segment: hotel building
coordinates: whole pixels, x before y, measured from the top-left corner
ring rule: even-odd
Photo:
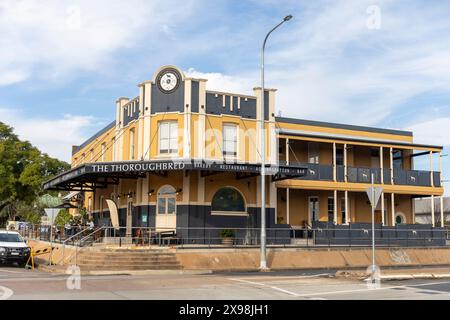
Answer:
[[[188,78],[176,66],[164,66],[155,72],[152,79],[138,84],[137,97],[116,99],[115,120],[79,146],[72,146],[72,169],[45,183],[44,188],[80,192],[82,204],[93,217],[97,225],[111,225],[110,213],[117,210],[118,222],[130,236],[134,227],[153,227],[159,229],[206,228],[259,228],[262,186],[259,179],[261,131],[259,125],[264,120],[266,133],[266,160],[268,172],[266,182],[266,219],[268,228],[300,229],[313,227],[319,222],[330,222],[334,225],[347,225],[371,222],[371,209],[366,192],[373,176],[375,185],[384,188],[375,213],[376,222],[384,226],[414,223],[414,198],[430,197],[433,202],[443,195],[440,168],[442,146],[414,144],[413,132],[280,117],[276,116],[276,89],[264,89],[264,119],[260,117],[261,88],[254,88],[252,95],[207,90],[207,80]],[[413,170],[416,156],[429,157],[430,167],[428,171]]]

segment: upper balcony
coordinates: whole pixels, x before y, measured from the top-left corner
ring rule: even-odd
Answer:
[[[334,178],[334,166],[330,165],[296,162],[288,162],[292,165],[305,166],[308,168],[308,173],[306,176],[296,179],[307,180],[336,181],[338,182],[365,183],[371,183],[371,178],[373,173],[375,184],[390,184],[401,185],[435,187],[441,187],[441,172],[432,171],[394,169],[391,174],[391,169],[383,168],[351,167],[352,166],[347,167],[347,179],[345,179],[345,167],[342,165],[336,165],[336,180]],[[287,161],[280,161],[280,163],[285,165]],[[391,179],[393,174],[393,182]],[[430,177],[432,173],[433,178]]]
[[[433,156],[432,151],[414,153],[413,150],[394,148],[363,146],[335,143],[323,143],[298,140],[289,140],[288,145],[285,138],[279,140],[279,154],[280,164],[286,164],[304,166],[308,167],[308,175],[297,179],[306,180],[371,184],[372,175],[375,184],[427,187],[441,187],[441,172],[433,170]],[[430,170],[414,170],[414,159],[418,156],[428,155],[430,159]]]

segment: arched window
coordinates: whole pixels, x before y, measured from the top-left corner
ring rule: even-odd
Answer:
[[[234,188],[230,187],[223,187],[217,191],[213,197],[211,205],[212,212],[223,213],[235,213],[246,214],[246,208],[244,199],[240,192]]]
[[[157,213],[160,214],[175,214],[176,212],[176,190],[172,186],[168,185],[161,187],[157,194]]]

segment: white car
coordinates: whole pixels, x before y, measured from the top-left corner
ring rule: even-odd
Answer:
[[[17,263],[21,266],[25,266],[26,263],[30,255],[31,250],[25,241],[18,232],[12,231],[0,231],[0,263]]]

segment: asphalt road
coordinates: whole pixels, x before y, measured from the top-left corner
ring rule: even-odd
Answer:
[[[256,299],[342,299],[346,300],[365,299],[450,299],[450,279],[432,280],[412,280],[381,283],[379,288],[369,288],[366,283],[359,281],[333,278],[334,271],[274,272],[262,273],[234,273],[191,275],[155,275],[135,276],[125,275],[103,276],[82,276],[77,290],[75,282],[66,275],[59,275],[10,267],[0,267],[0,299],[96,299],[201,299],[251,300]]]

